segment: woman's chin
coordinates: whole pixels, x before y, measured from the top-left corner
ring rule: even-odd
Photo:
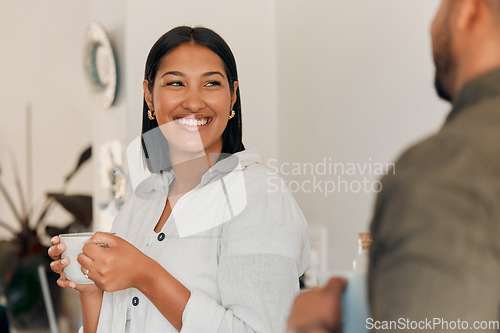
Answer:
[[[206,147],[198,142],[184,142],[180,145],[170,144],[170,151],[172,155],[177,156],[182,156],[191,157],[195,158],[205,156],[208,154],[214,153],[210,147]],[[221,153],[219,149],[217,153]]]
[[[193,156],[197,157],[200,156],[204,156],[209,153],[211,154],[214,153],[220,154],[222,147],[222,138],[216,142],[207,142],[202,140],[201,136],[185,135],[172,137],[167,139],[171,153],[178,155]]]

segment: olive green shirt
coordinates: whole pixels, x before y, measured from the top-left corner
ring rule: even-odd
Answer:
[[[395,166],[395,174],[388,175],[382,181],[383,187],[378,196],[371,228],[373,243],[370,251],[369,292],[373,321],[377,321],[377,327],[393,324],[392,329],[372,329],[376,332],[500,332],[498,327],[490,329],[482,321],[500,321],[500,68],[468,82],[454,102],[453,108],[444,125],[438,133],[407,150],[399,159]],[[467,325],[469,329],[461,330],[457,328]],[[425,325],[417,329],[409,325]],[[484,327],[475,329],[476,324]]]

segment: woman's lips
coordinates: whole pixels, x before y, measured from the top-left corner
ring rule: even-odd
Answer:
[[[175,117],[174,120],[177,125],[183,129],[190,131],[198,131],[204,127],[209,125],[212,119],[211,117],[199,115],[198,116],[192,115],[190,115],[185,117],[179,116],[181,117]]]

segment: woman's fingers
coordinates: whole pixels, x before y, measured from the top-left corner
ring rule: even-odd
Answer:
[[[82,274],[83,272],[84,276],[91,280],[95,282],[98,281],[101,276],[99,269],[95,267],[95,263],[94,260],[93,260],[83,253],[80,253],[77,257],[77,261],[80,263]]]
[[[78,262],[79,262],[81,267],[81,271],[84,275],[88,275],[89,269],[88,269],[92,263],[92,261],[90,258],[83,254],[79,254],[77,258]]]
[[[51,238],[51,243],[52,245],[56,245],[60,243],[60,239],[59,236],[55,236]]]
[[[58,286],[62,287],[63,288],[70,288],[74,289],[77,286],[75,282],[67,280],[64,276],[61,276],[57,281]]]
[[[89,240],[85,241],[85,244],[91,244],[89,243],[100,244],[102,248],[104,244],[107,247],[111,247],[115,246],[117,241],[118,237],[113,235],[113,234],[102,232],[96,232]]]
[[[69,263],[69,258],[62,258],[64,259],[56,260],[50,263],[50,268],[56,273],[61,275],[65,274],[63,272],[63,268],[65,268]]]
[[[77,257],[78,264],[79,262],[80,264],[82,269],[82,273],[83,271],[85,274],[85,270],[89,269],[90,270],[93,263],[93,260],[85,254],[84,253],[80,253]]]
[[[92,243],[88,243],[83,246],[82,253],[84,254],[91,259],[94,260],[103,256],[103,251],[107,250],[100,244]]]
[[[60,274],[60,278],[57,280],[57,284],[61,287],[66,288],[75,288],[77,283],[68,280],[65,276],[63,270],[69,263],[69,258],[65,258],[61,259],[61,255],[66,249],[64,244],[60,242],[59,236],[54,236],[51,240],[52,245],[48,250],[48,254],[54,261],[50,263],[50,267],[55,273]]]
[[[56,260],[60,259],[61,254],[65,251],[65,245],[62,243],[57,243],[57,244],[50,247],[48,251],[48,255],[54,260]]]
[[[60,260],[54,261],[50,264],[51,269],[55,272],[59,274],[60,274],[60,278],[57,280],[57,284],[61,287],[66,288],[70,288],[74,289],[76,287],[76,283],[68,280],[65,276],[63,270],[63,268],[67,266],[69,263],[69,258],[65,258]]]

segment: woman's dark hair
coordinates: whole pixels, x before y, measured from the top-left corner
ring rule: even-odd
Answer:
[[[158,68],[163,57],[182,44],[191,42],[208,48],[219,56],[223,60],[231,91],[232,93],[234,89],[234,82],[238,80],[236,64],[233,54],[226,42],[216,33],[208,28],[198,27],[179,26],[169,31],[159,38],[150,51],[146,62],[144,79],[148,81],[148,88],[151,92],[153,89]],[[162,170],[167,170],[171,168],[168,143],[158,126],[156,119],[151,121],[148,117],[148,106],[144,98],[143,105],[143,109],[141,142],[147,168],[152,172],[159,172]],[[245,149],[242,140],[241,104],[240,97],[239,88],[237,88],[236,93],[237,98],[233,108],[235,115],[228,123],[222,135],[223,147],[222,146],[221,156],[228,156]]]

